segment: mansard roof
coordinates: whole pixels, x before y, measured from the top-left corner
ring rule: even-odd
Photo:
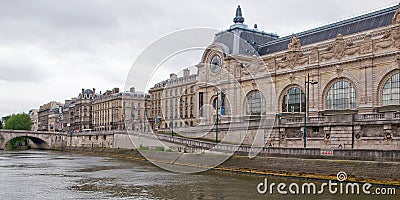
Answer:
[[[333,23],[306,31],[295,34],[298,39],[300,39],[301,45],[306,45],[315,43],[335,38],[338,34],[347,35],[353,34],[373,29],[390,25],[392,23],[392,19],[396,11],[400,7],[397,5],[391,7],[372,12],[355,17]],[[283,51],[287,49],[291,39],[291,36],[286,36],[266,43],[258,46],[258,52],[260,55],[264,55],[276,52]]]
[[[269,33],[259,30],[255,24],[253,28],[249,28],[245,23],[244,25],[244,20],[240,6],[238,6],[234,20],[234,24],[230,26],[230,28],[226,30],[219,32],[215,34],[214,42],[219,43],[225,45],[226,49],[225,53],[232,54],[241,54],[252,55],[254,54],[253,50],[257,50],[258,45],[266,43],[275,40],[280,37],[278,35],[273,33]],[[236,45],[234,37],[238,37],[242,40]]]

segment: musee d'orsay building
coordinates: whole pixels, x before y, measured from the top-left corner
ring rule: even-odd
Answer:
[[[228,29],[216,34],[214,42],[204,52],[201,60],[197,67],[197,79],[195,89],[194,108],[195,123],[175,125],[176,132],[182,134],[196,134],[207,132],[201,137],[215,138],[217,130],[219,139],[229,140],[239,134],[246,144],[252,144],[254,140],[261,140],[266,146],[275,147],[322,148],[365,149],[400,149],[400,11],[399,6],[394,6],[284,37],[259,30],[256,25],[250,28],[245,23],[241,8],[237,8],[233,26]],[[265,116],[273,116],[273,123],[256,125]],[[260,138],[255,135],[264,129],[271,129],[270,133]],[[170,128],[166,120],[165,125],[161,126],[166,130]],[[242,131],[241,124],[247,124],[246,131]],[[178,117],[174,122],[180,122]],[[234,136],[226,137],[228,133]]]

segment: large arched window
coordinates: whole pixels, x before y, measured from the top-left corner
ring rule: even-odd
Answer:
[[[258,91],[253,91],[249,93],[246,98],[246,114],[249,115],[259,115],[267,113],[265,112],[266,108],[265,99],[262,94]]]
[[[282,101],[282,112],[304,112],[305,110],[305,95],[303,91],[300,88],[296,87],[292,87],[294,88],[290,88],[284,95]]]
[[[340,81],[335,82],[330,88],[327,94],[326,101],[326,108],[329,109],[337,110],[344,109],[355,109],[356,107],[356,94],[355,90],[353,86],[350,82],[344,80],[340,80]]]
[[[390,105],[396,105],[400,104],[400,73],[395,73],[397,74],[392,75],[386,82],[383,89],[382,104],[383,106]]]

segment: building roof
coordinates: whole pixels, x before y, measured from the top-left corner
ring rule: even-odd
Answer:
[[[165,87],[165,86],[169,79],[165,80],[164,80],[155,84],[152,88],[149,89],[151,90],[156,88],[160,88]]]
[[[82,99],[85,98],[85,95],[87,96],[86,98],[91,98],[89,99],[93,98],[94,94],[95,96],[94,92],[94,88],[93,90],[89,89],[82,89],[82,93],[79,93],[78,98],[78,99]]]
[[[214,42],[219,43],[225,45],[226,49],[225,48],[225,53],[232,54],[241,54],[252,55],[256,52],[251,51],[254,49],[254,51],[257,49],[258,45],[266,43],[270,41],[276,40],[279,36],[273,33],[269,33],[259,30],[256,24],[253,29],[249,28],[245,23],[244,25],[244,20],[240,6],[238,6],[236,10],[236,14],[234,20],[234,24],[228,29],[215,34]],[[239,43],[235,45],[235,37],[239,37],[241,39]]]
[[[60,113],[60,109],[58,108],[52,108],[49,112],[49,114],[59,114]]]
[[[124,96],[128,96],[140,98],[149,98],[150,96],[149,94],[142,92],[138,91],[134,91],[136,92],[134,93],[128,91],[123,93]]]
[[[333,23],[306,31],[295,34],[298,39],[300,39],[301,45],[306,45],[315,43],[334,38],[339,34],[348,35],[369,30],[376,28],[390,25],[392,23],[392,19],[395,13],[398,8],[398,5],[379,10],[344,20]],[[258,54],[263,55],[286,50],[292,36],[286,36],[266,43],[258,46]]]

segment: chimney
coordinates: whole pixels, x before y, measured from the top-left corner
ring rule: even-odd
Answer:
[[[84,92],[84,88],[82,88],[82,96]]]
[[[95,88],[93,88],[93,94],[97,94],[95,92]]]
[[[119,93],[119,87],[118,89],[117,87],[113,89],[113,93],[115,94]]]
[[[190,70],[187,68],[183,70],[183,76],[186,77],[190,76]]]
[[[131,93],[135,93],[135,87],[131,87],[130,90]]]
[[[173,80],[174,80],[178,77],[177,76],[175,73],[171,73],[170,75],[170,79]]]

